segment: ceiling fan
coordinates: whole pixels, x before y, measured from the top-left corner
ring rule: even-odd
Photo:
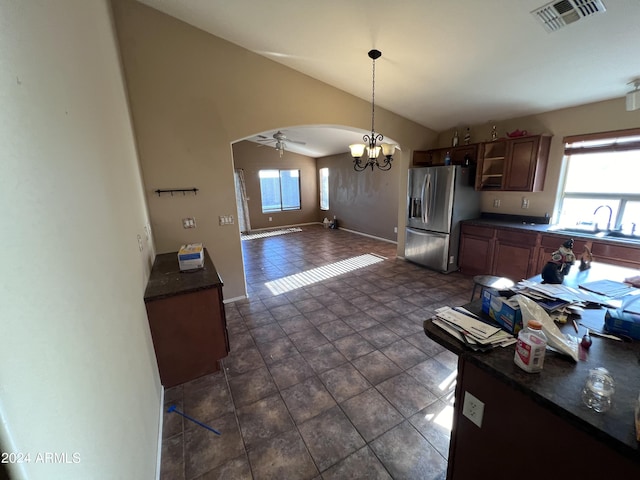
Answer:
[[[282,156],[286,146],[286,143],[293,143],[303,145],[307,144],[305,142],[289,139],[282,131],[278,131],[272,135],[272,138],[262,135],[257,135],[258,139],[257,141],[264,144],[272,142],[274,143],[274,148],[280,152],[280,156]]]

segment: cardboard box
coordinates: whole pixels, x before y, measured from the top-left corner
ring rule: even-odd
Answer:
[[[515,335],[523,328],[520,308],[517,301],[506,297],[501,296],[497,290],[487,288],[483,290],[482,301],[482,311],[487,314],[500,325],[505,330]]]
[[[179,267],[181,271],[203,268],[204,264],[204,250],[201,242],[192,244],[182,245],[178,253],[178,257]]]
[[[605,315],[605,329],[608,333],[623,335],[636,340],[640,340],[640,315],[620,310],[608,309]]]

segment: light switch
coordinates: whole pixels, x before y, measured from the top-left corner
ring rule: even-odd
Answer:
[[[219,224],[220,226],[229,225],[233,225],[235,221],[233,215],[221,215],[223,216],[219,216]]]
[[[195,218],[191,217],[187,218],[184,218],[182,219],[183,223],[183,228],[187,229],[192,228],[196,228],[196,225]]]

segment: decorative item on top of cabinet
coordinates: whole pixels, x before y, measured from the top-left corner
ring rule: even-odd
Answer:
[[[551,136],[533,135],[493,141],[480,144],[476,182],[476,190],[523,191],[542,191],[546,172]]]

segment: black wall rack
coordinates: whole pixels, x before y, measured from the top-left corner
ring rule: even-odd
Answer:
[[[188,192],[192,192],[196,195],[199,190],[200,189],[193,187],[195,188],[179,189],[159,189],[155,190],[155,194],[156,193],[160,196],[164,193],[170,193],[172,197],[175,192],[182,192],[184,196]]]

